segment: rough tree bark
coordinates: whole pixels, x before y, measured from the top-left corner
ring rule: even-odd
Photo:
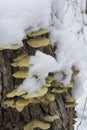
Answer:
[[[39,104],[30,104],[24,108],[25,109],[21,112],[18,112],[15,108],[7,107],[3,105],[3,102],[5,99],[6,94],[11,91],[14,87],[14,84],[17,84],[22,82],[22,80],[14,80],[16,79],[12,77],[12,73],[15,72],[16,69],[12,68],[10,64],[12,63],[13,58],[20,54],[22,52],[26,52],[30,54],[34,54],[35,52],[34,48],[32,53],[31,49],[26,46],[24,46],[24,47],[15,51],[16,50],[6,50],[0,51],[0,130],[23,130],[23,127],[33,119],[38,119],[42,121],[43,121],[43,117],[46,115],[56,115],[58,112],[60,115],[60,119],[58,119],[54,121],[51,123],[51,128],[48,130],[72,130],[75,128],[73,127],[75,114],[74,108],[65,108],[65,97],[66,93],[60,94],[55,94],[56,98],[56,100],[55,101],[48,104],[49,105]],[[50,50],[47,50],[45,47],[45,52],[46,50],[48,54]],[[41,130],[38,128],[34,129],[37,130]],[[69,92],[70,94],[70,89]]]

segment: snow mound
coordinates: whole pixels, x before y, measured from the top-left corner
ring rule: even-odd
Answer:
[[[50,72],[55,72],[59,69],[57,61],[51,56],[43,53],[44,52],[37,51],[36,52],[35,56],[31,56],[30,61],[29,59],[29,63],[33,65],[34,66],[30,67],[28,77],[24,80],[23,84],[20,85],[18,89],[19,90],[25,90],[30,93],[34,92],[40,89],[45,83],[45,79],[48,75]]]
[[[19,44],[21,43],[24,36],[25,36],[25,32],[29,30],[30,31],[39,30],[37,29],[44,28],[49,28],[51,16],[51,1],[49,0],[43,0],[45,1],[39,0],[7,0],[0,0],[0,44],[1,46],[8,45]]]

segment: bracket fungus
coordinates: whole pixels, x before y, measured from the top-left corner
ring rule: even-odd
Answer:
[[[13,106],[15,101],[13,100],[15,99],[8,99],[4,101],[4,104],[12,107]]]
[[[78,104],[74,102],[72,103],[67,103],[65,106],[65,108],[72,108],[76,106]]]
[[[7,46],[0,46],[0,50],[4,50],[8,49],[12,50],[16,50],[24,46],[21,44],[17,45],[19,44],[13,44],[15,45]]]
[[[68,95],[64,98],[66,98],[66,102],[69,103],[74,103],[75,101],[76,100],[69,95]]]
[[[68,85],[65,87],[62,82],[57,82],[54,75],[50,72],[54,72],[52,71],[50,71],[45,77],[44,75],[45,82],[41,89],[33,93],[29,93],[23,90],[19,91],[17,86],[17,88],[16,88],[6,95],[6,101],[4,101],[4,104],[13,108],[16,108],[19,112],[23,110],[26,105],[33,103],[33,104],[42,103],[48,105],[49,103],[54,101],[55,99],[55,93],[56,93],[60,94],[68,91],[68,89],[73,87],[74,86],[74,82],[72,82]],[[31,52],[34,47],[36,51],[39,47],[41,50],[45,50],[44,47],[48,47],[50,50],[50,39],[44,36],[47,36],[43,34],[45,34],[49,33],[49,30],[47,29],[42,29],[35,32],[27,33],[27,37],[25,37],[25,40],[28,36],[28,38],[26,41],[29,46],[30,48],[31,46]],[[19,70],[14,73],[13,72],[13,77],[23,79],[27,77],[29,72],[28,73],[28,68],[30,72],[30,68],[33,64],[34,63],[30,64],[32,54],[30,58],[30,56],[27,56],[29,55],[25,53],[20,55],[15,58],[14,59],[12,64],[10,64],[14,67],[18,67]],[[33,129],[38,127],[44,130],[51,128],[49,123],[45,123],[35,119],[32,121],[24,127],[24,130],[33,130]],[[76,104],[75,100],[71,97],[70,96],[66,96],[66,101],[65,108],[71,108],[76,106]],[[53,116],[49,115],[44,117],[44,120],[48,122],[52,122],[55,120],[60,118],[59,115],[55,115]],[[18,46],[14,45],[10,47],[7,47],[7,49],[12,49],[14,50],[23,46]],[[35,75],[32,75],[36,78],[38,78],[38,76],[36,72]],[[37,63],[40,62],[38,57],[38,59]],[[25,85],[22,87],[26,87],[26,83]],[[41,61],[42,64],[44,60]],[[50,53],[51,54],[52,54],[51,50]],[[50,61],[49,63],[52,65]],[[29,86],[32,87],[32,86],[33,85]],[[40,58],[43,59],[42,57]],[[54,63],[53,61],[52,63]],[[56,68],[55,66],[54,68]],[[28,40],[29,39],[31,40]],[[54,54],[53,55],[54,57]],[[55,58],[54,59],[55,61]],[[36,63],[36,60],[35,61]]]
[[[25,92],[27,91],[21,90],[23,91],[17,91],[17,88],[13,90],[5,96],[8,98],[12,98],[16,96],[20,96],[27,93]]]
[[[50,41],[49,38],[41,37],[34,37],[36,38],[32,38],[27,42],[29,46],[34,47],[32,48],[37,48],[44,47],[50,45]]]
[[[45,130],[50,128],[50,124],[49,123],[45,123],[41,121],[35,119],[33,120],[28,124],[24,127],[24,130],[33,130],[35,128],[39,128]]]
[[[15,58],[14,59],[15,63],[17,61],[19,61],[23,59],[28,56],[26,55],[28,54],[22,54],[20,55],[19,55]]]
[[[64,85],[60,82],[56,82],[54,79],[54,83],[53,81],[52,86],[55,88],[64,88]]]
[[[42,87],[47,87],[47,88],[51,87],[51,83],[47,83]]]
[[[26,100],[24,99],[19,99],[16,101],[16,105],[20,107],[24,107],[30,103],[30,102],[27,98]]]
[[[42,87],[44,88],[42,88],[38,91],[37,91],[34,93],[30,94],[28,93],[27,95],[23,95],[23,98],[26,99],[39,97],[43,96],[48,92],[48,88]]]
[[[17,105],[15,99],[7,99],[8,100],[4,101],[4,104],[8,106],[9,107],[15,108],[20,112],[23,110],[24,106],[23,104],[23,106]]]
[[[47,76],[46,81],[46,83],[50,84],[55,80],[54,76]]]
[[[12,76],[16,78],[23,78],[23,79],[27,77],[28,73],[28,69],[26,69],[17,71],[15,73],[14,72]]]
[[[54,94],[46,94],[44,98],[50,101],[54,101],[55,99],[55,98]]]
[[[53,87],[52,92],[53,92],[61,94],[62,93],[67,92],[67,88],[56,88],[58,89],[54,88]]]
[[[29,61],[29,57],[27,56],[19,60],[12,63],[11,65],[14,67],[29,67],[30,66]]]
[[[30,37],[34,37],[45,34],[50,32],[50,30],[46,29],[40,29],[40,30],[33,32],[28,33],[26,34]]]
[[[44,119],[45,120],[49,122],[53,122],[55,120],[60,118],[59,115],[55,115],[53,116],[47,115],[49,116],[45,116]]]

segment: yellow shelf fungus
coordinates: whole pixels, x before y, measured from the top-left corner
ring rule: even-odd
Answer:
[[[76,106],[78,104],[74,102],[75,103],[69,103],[65,105],[65,108],[72,108]]]
[[[44,119],[45,120],[49,122],[53,122],[55,120],[60,118],[59,115],[52,116],[48,115],[49,116],[45,116]]]
[[[55,98],[54,94],[46,94],[44,98],[50,101],[54,101],[55,99]]]
[[[21,44],[20,45],[14,44],[16,45],[8,46],[0,46],[0,50],[6,50],[7,49],[16,50],[24,46]]]
[[[27,54],[22,54],[20,55],[15,58],[14,57],[14,61],[20,61],[20,60],[25,58],[26,56],[27,58]]]
[[[29,57],[27,56],[22,59],[18,61],[13,62],[11,65],[14,67],[29,67],[30,66],[29,61]]]
[[[14,99],[8,99],[4,101],[4,104],[12,107],[13,106],[15,102]]]
[[[55,80],[54,76],[48,76],[46,79],[46,83],[50,84]]]
[[[35,119],[33,120],[28,124],[24,127],[24,130],[33,130],[35,128],[40,128],[44,130],[49,129],[50,128],[50,124],[49,123],[45,123]]]
[[[46,46],[50,45],[50,40],[47,38],[41,37],[38,37],[34,38],[30,38],[32,39],[27,42],[28,44],[29,45],[34,48],[37,48]]]
[[[39,97],[43,96],[48,92],[48,88],[42,87],[44,88],[42,88],[38,91],[35,92],[35,93],[23,95],[23,98],[26,99]]]
[[[19,99],[16,101],[16,105],[19,107],[24,107],[30,103],[30,101],[28,100],[23,99]]]
[[[39,30],[34,32],[28,33],[26,34],[30,36],[28,37],[34,37],[44,34],[51,32],[47,29],[41,29]]]
[[[65,88],[60,88],[54,89],[56,88],[52,89],[52,92],[59,93],[60,94],[66,92],[67,92],[67,88],[63,87]]]
[[[28,69],[24,69],[26,70],[20,70],[14,73],[13,74],[12,76],[16,78],[23,78],[23,79],[27,77],[28,73]]]
[[[74,103],[75,101],[76,100],[69,95],[67,95],[66,98],[66,102],[69,103]]]
[[[12,98],[16,96],[20,96],[27,93],[25,92],[27,91],[21,90],[23,91],[17,91],[17,89],[15,89],[13,90],[5,96],[8,98]]]

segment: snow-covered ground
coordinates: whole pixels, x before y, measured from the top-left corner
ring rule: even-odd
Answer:
[[[39,51],[37,51],[35,56],[31,57],[31,61],[30,61],[34,66],[30,68],[29,73],[30,71],[31,75],[27,77],[23,83],[19,88],[19,90],[24,89],[25,85],[29,80],[30,82],[30,87],[33,83],[32,89],[27,87],[26,88],[27,91],[33,92],[39,89],[45,82],[45,78],[48,74],[50,72],[54,72],[56,79],[60,81],[65,85],[66,85],[70,82],[72,74],[72,69],[70,69],[74,66],[77,70],[78,68],[80,72],[75,78],[75,85],[72,92],[73,95],[76,99],[78,103],[76,109],[78,113],[78,117],[77,122],[75,126],[75,130],[77,130],[77,126],[82,119],[82,122],[78,129],[79,130],[86,130],[87,128],[87,106],[85,102],[87,96],[87,92],[86,88],[87,84],[87,14],[85,13],[86,5],[87,1],[85,0],[31,0],[0,0],[0,46],[3,46],[16,44],[20,44],[27,31],[33,31],[38,30],[42,28],[50,28],[51,32],[50,33],[50,37],[52,45],[53,46],[55,45],[57,48],[55,52],[56,56],[56,60],[51,56],[45,54]],[[61,71],[64,71],[67,76],[66,80],[62,80],[62,76]],[[38,81],[34,78],[33,77],[34,73],[38,75],[39,79]],[[44,71],[42,74],[40,69],[41,67]],[[83,109],[85,109],[85,112],[83,114]],[[50,65],[49,69],[46,68]],[[34,86],[37,84],[37,87]],[[47,61],[49,62],[44,62]]]

